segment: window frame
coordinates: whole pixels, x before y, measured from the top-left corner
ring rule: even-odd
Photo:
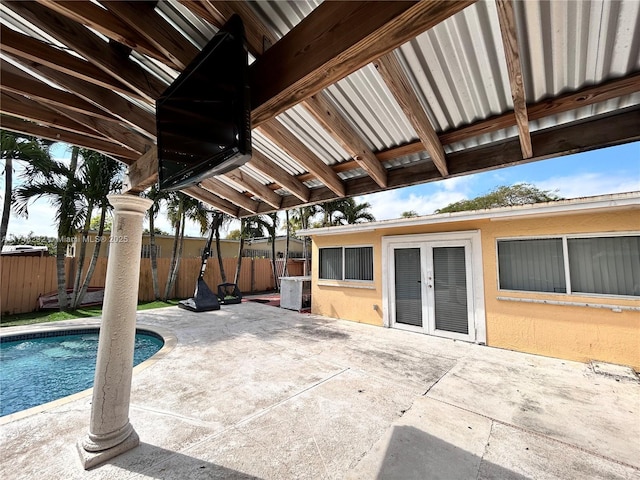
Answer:
[[[321,247],[318,247],[318,285],[333,286],[346,284],[355,285],[361,284],[365,289],[373,285],[375,280],[375,249],[373,244],[360,244],[356,245],[329,245]],[[372,276],[372,280],[345,279],[345,250],[348,248],[372,248],[372,265],[371,263]],[[320,277],[320,272],[321,250],[326,249],[334,249],[341,248],[341,279],[327,279]]]
[[[568,249],[568,239],[593,238],[606,238],[636,236],[640,236],[640,231],[624,231],[622,232],[584,233],[568,234],[557,234],[526,236],[495,237],[495,260],[497,291],[504,292],[559,296],[572,296],[621,299],[633,299],[637,300],[639,296],[629,295],[603,294],[597,293],[574,292],[571,284]],[[500,278],[498,248],[498,243],[502,241],[540,240],[541,239],[560,239],[562,242],[563,264],[565,276],[566,292],[548,292],[529,290],[515,290],[502,288],[500,284]]]

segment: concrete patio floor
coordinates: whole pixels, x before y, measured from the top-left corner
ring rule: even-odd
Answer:
[[[130,419],[141,439],[140,446],[92,470],[82,470],[75,443],[88,430],[91,396],[86,396],[30,416],[1,425],[0,478],[7,479],[369,479],[531,479],[564,478],[640,479],[640,387],[636,380],[596,374],[589,365],[541,357],[289,311],[251,302],[222,307],[220,311],[196,314],[175,308],[139,312],[137,324],[161,327],[176,334],[178,344],[165,357],[134,375]]]

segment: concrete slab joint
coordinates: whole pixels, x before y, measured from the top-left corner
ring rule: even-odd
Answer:
[[[144,214],[152,204],[150,200],[129,195],[109,195],[109,201],[114,207],[114,216],[106,278],[104,305],[100,332],[90,420],[89,433],[78,441],[77,448],[84,468],[89,469],[139,445],[139,438],[129,420],[129,410],[133,361],[141,243]]]

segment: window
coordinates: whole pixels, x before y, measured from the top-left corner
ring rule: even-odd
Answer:
[[[366,247],[343,247],[321,248],[319,251],[319,279],[339,280],[373,281],[373,247],[368,246]]]
[[[500,285],[502,289],[547,292],[566,292],[562,239],[558,238],[550,239],[537,239],[498,241],[498,254]]]
[[[542,292],[640,296],[640,236],[578,237],[564,237],[541,239],[498,240],[497,245],[500,289]]]
[[[630,237],[621,237],[578,238],[568,239],[568,251],[571,286],[573,292],[602,294],[640,296],[640,236]]]

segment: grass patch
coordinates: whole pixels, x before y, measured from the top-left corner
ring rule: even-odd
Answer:
[[[2,316],[0,320],[0,326],[3,327],[28,325],[32,324],[53,322],[81,318],[85,318],[101,316],[102,312],[102,307],[97,306],[95,307],[89,307],[73,311],[65,312],[47,310],[11,315]],[[178,304],[178,300],[170,300],[166,302],[158,301],[138,303],[137,311],[174,306]]]

